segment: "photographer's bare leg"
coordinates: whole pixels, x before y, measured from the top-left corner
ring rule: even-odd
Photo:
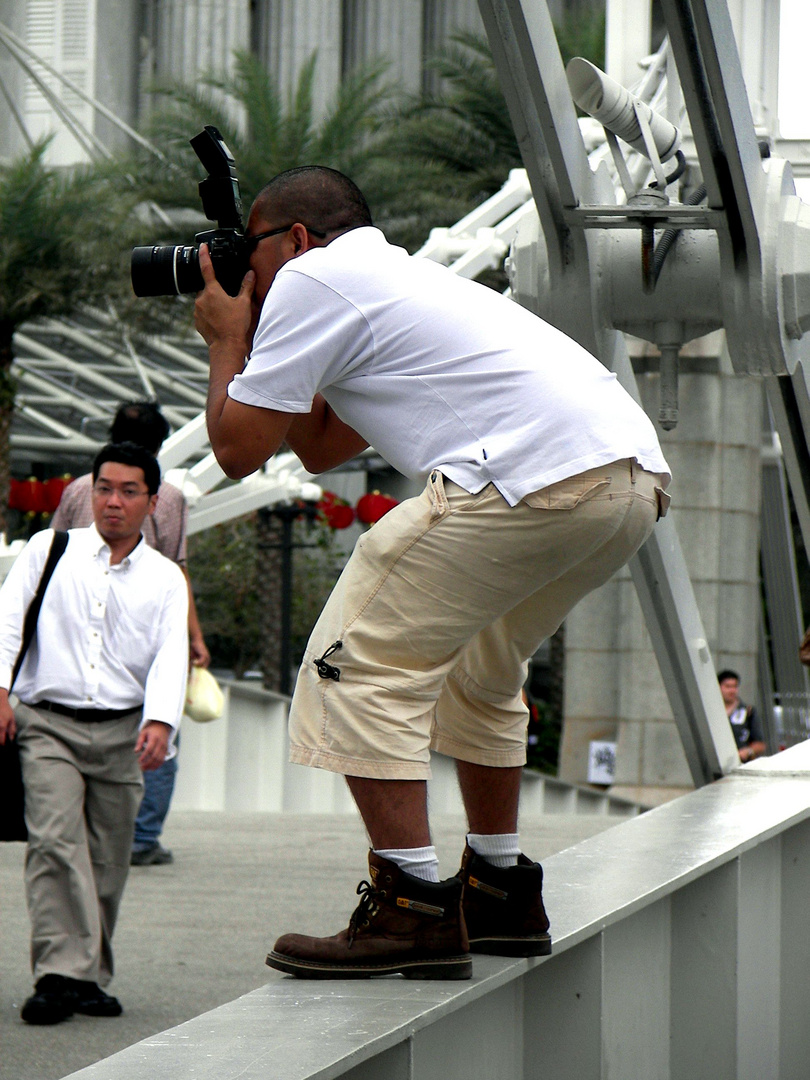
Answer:
[[[501,768],[488,766],[457,760],[456,764],[458,778],[469,826],[469,832],[479,834],[512,834],[517,832],[519,795],[523,766]]]
[[[418,780],[386,780],[347,776],[347,783],[363,819],[373,847],[377,849],[422,847],[431,844],[426,797],[426,782]],[[458,760],[456,764],[459,782],[471,833],[488,834],[509,834],[517,832],[518,807],[522,767],[503,768],[486,766]]]
[[[391,780],[346,776],[347,783],[365,824],[373,848],[381,850],[396,848],[420,848],[431,845],[427,808],[427,791],[426,782],[421,780]]]

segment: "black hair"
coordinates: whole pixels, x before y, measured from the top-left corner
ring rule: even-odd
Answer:
[[[359,188],[350,178],[334,169],[324,166],[311,165],[294,168],[278,174],[261,190],[254,203],[254,207],[262,218],[272,225],[278,218],[279,224],[300,222],[313,230],[331,235],[372,224],[371,214],[366,200]]]
[[[155,495],[160,485],[161,477],[160,467],[154,455],[144,447],[135,443],[126,441],[118,443],[109,443],[100,450],[93,463],[92,474],[94,485],[98,478],[101,467],[104,463],[112,462],[142,469],[150,496]]]
[[[738,673],[730,669],[724,669],[718,673],[718,684],[728,679],[735,679],[738,683],[741,681]]]
[[[153,455],[157,454],[170,429],[169,425],[156,403],[149,401],[130,401],[120,406],[111,425],[109,433],[111,443],[119,444],[126,442],[133,443],[146,449]]]

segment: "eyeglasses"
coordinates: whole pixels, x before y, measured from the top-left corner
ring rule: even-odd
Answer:
[[[253,249],[264,239],[287,232],[292,228],[292,224],[280,227],[258,234],[245,236],[245,240]],[[321,239],[325,239],[328,233],[304,226],[308,232]]]
[[[125,485],[120,487],[103,482],[96,482],[93,486],[93,491],[95,495],[102,499],[109,499],[113,494],[117,494],[123,501],[130,502],[143,495],[149,495],[149,491],[140,489],[131,485]]]

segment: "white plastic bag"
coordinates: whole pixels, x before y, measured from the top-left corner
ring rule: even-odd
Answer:
[[[184,714],[193,720],[202,723],[214,720],[221,716],[224,705],[224,695],[217,681],[206,668],[198,666],[192,666],[187,683]]]

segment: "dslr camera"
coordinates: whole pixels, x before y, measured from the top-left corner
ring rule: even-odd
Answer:
[[[234,160],[219,131],[214,126],[206,125],[203,131],[189,141],[207,174],[198,187],[205,216],[218,225],[216,229],[196,234],[194,246],[141,246],[133,249],[131,257],[131,279],[135,294],[140,297],[165,296],[197,292],[203,289],[204,284],[199,265],[199,244],[207,243],[217,280],[230,295],[235,296],[249,267],[250,245],[245,236],[242,221],[242,203]]]

